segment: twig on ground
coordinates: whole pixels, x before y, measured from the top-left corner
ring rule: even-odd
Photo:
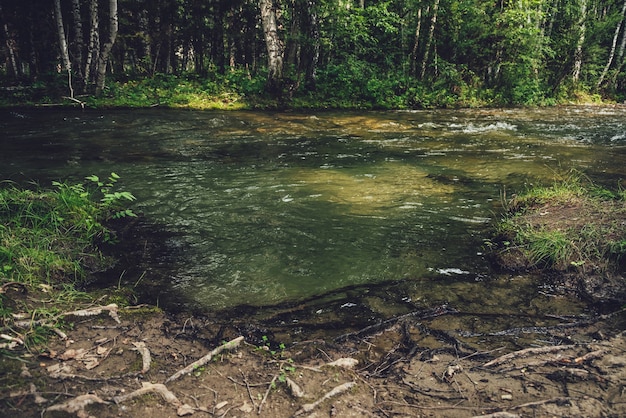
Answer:
[[[198,360],[192,363],[186,367],[180,370],[168,378],[165,382],[166,383],[170,382],[177,379],[182,376],[190,373],[194,370],[200,367],[209,362],[212,358],[226,349],[230,349],[235,348],[244,340],[244,336],[240,336],[216,348],[206,355]]]
[[[262,409],[262,408],[270,392],[273,387],[275,382],[278,377],[278,375],[275,375],[270,382],[262,400],[258,408],[258,413],[260,416]]]
[[[80,317],[89,316],[94,316],[102,314],[104,312],[108,312],[109,316],[114,319],[116,323],[120,324],[121,322],[117,314],[118,310],[118,306],[115,304],[110,304],[105,306],[97,306],[90,308],[67,312],[60,314],[61,317],[68,316],[76,316]]]
[[[317,400],[315,402],[303,405],[294,415],[295,416],[301,415],[312,411],[323,402],[328,399],[335,396],[339,395],[347,391],[356,386],[356,382],[348,382],[341,385],[337,386]]]
[[[242,378],[245,385],[250,399],[254,407],[256,408],[256,404],[254,400],[254,398],[251,392],[250,385],[244,373],[240,370],[241,375],[242,373]]]

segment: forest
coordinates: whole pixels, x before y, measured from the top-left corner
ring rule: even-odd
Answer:
[[[182,104],[192,96],[220,97],[223,101],[246,100],[248,104],[327,108],[405,108],[543,105],[598,100],[622,102],[626,99],[626,31],[625,24],[626,0],[79,0],[1,0],[0,5],[0,100],[4,105],[22,101],[44,102],[65,99],[83,103],[83,97],[119,105]]]

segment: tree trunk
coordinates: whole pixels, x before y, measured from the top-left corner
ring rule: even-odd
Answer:
[[[84,64],[83,61],[83,55],[84,47],[82,23],[81,17],[79,0],[72,0],[72,12],[74,27],[74,40],[72,49],[75,60],[75,68],[76,74],[79,78],[83,78],[82,69]],[[81,88],[84,89],[84,81],[83,79]]]
[[[17,53],[15,47],[16,42],[14,38],[9,30],[8,24],[4,18],[3,13],[2,6],[0,3],[0,21],[3,21],[3,30],[5,37],[5,41],[8,53],[9,53],[9,59],[12,71],[14,76],[18,78],[20,74],[17,56]]]
[[[86,59],[85,57],[84,74],[85,82],[87,86],[91,85],[93,76],[97,72],[94,63],[98,63],[100,47],[99,32],[98,3],[98,0],[90,0],[89,14],[90,18],[89,41]]]
[[[416,75],[416,66],[419,43],[421,28],[422,13],[422,9],[420,7],[417,12],[417,22],[415,34],[413,47],[410,58],[411,66],[411,74]]]
[[[578,22],[579,31],[579,35],[576,47],[574,54],[574,62],[572,74],[572,79],[575,84],[578,83],[582,67],[583,50],[583,46],[585,41],[586,29],[587,3],[587,0],[580,0],[580,18]]]
[[[118,30],[118,21],[117,0],[109,0],[109,38],[105,44],[104,44],[98,60],[98,70],[96,82],[96,94],[100,94],[104,88],[107,65],[111,51],[115,42]]]
[[[214,26],[212,32],[212,54],[216,68],[220,74],[224,74],[226,67],[226,59],[224,41],[224,26],[225,18],[224,8],[221,1],[216,1],[214,7],[214,12],[215,16],[214,21]]]
[[[285,51],[284,63],[287,64],[287,68],[294,67],[298,67],[301,44],[299,36],[302,32],[302,13],[300,3],[293,0],[289,0],[288,2],[290,10],[288,12],[290,16],[290,21],[289,36],[287,36]]]
[[[432,44],[434,36],[434,31],[436,26],[437,16],[438,12],[439,0],[435,0],[433,7],[432,15],[430,25],[428,36],[425,47],[424,56],[422,63],[421,71],[420,75],[420,79],[423,79],[425,75],[425,72],[429,57],[430,48]]]
[[[68,86],[71,99],[74,95],[73,92],[72,81],[71,77],[72,73],[71,63],[68,50],[68,45],[66,39],[61,10],[60,0],[54,0],[54,12],[57,29],[57,34],[59,39],[59,43],[60,51],[63,62],[63,66],[68,75]]]
[[[609,56],[607,63],[602,72],[596,84],[596,89],[599,89],[607,74],[613,61],[617,44],[618,37],[621,30],[625,15],[626,11],[626,0],[625,0],[621,12],[621,16],[616,28],[615,31]]]
[[[306,12],[308,23],[308,28],[309,41],[306,48],[306,59],[305,84],[308,89],[315,89],[317,78],[317,68],[319,64],[320,50],[320,35],[315,0],[306,0]]]
[[[151,73],[152,69],[152,52],[150,38],[149,22],[149,18],[148,11],[144,8],[140,11],[139,18],[139,30],[141,37],[141,48],[139,57],[141,61],[139,65],[141,72],[146,73]]]
[[[276,6],[273,0],[259,0],[259,5],[264,35],[268,56],[268,75],[267,84],[268,92],[276,97],[281,96],[283,74],[284,44],[279,35],[278,28],[278,24],[276,10]]]
[[[616,61],[617,62],[617,66],[616,70],[613,75],[612,79],[612,83],[615,89],[617,89],[617,82],[618,76],[622,69],[625,63],[623,58],[626,47],[626,29],[622,32],[622,36],[620,44]]]

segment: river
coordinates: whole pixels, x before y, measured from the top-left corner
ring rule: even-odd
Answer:
[[[558,296],[534,277],[494,273],[484,256],[482,244],[501,208],[501,200],[533,184],[548,184],[570,169],[579,170],[603,186],[616,187],[626,173],[626,109],[622,107],[565,107],[544,109],[435,110],[384,112],[210,112],[156,109],[87,111],[50,109],[9,111],[0,113],[0,177],[23,183],[34,180],[47,187],[52,180],[80,181],[90,174],[106,177],[111,171],[121,175],[120,185],[138,198],[132,209],[141,214],[144,244],[157,249],[144,258],[135,253],[110,282],[132,285],[142,294],[143,300],[170,309],[190,309],[207,312],[250,311],[262,316],[306,306],[282,321],[300,325],[315,316],[318,323],[356,323],[357,317],[366,322],[436,306],[450,306],[463,311],[506,317],[524,312],[557,315],[579,315],[588,308],[573,298]]]

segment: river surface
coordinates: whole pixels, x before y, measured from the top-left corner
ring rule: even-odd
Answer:
[[[580,170],[602,185],[615,187],[626,174],[626,109],[622,107],[576,107],[530,110],[454,110],[378,112],[212,112],[167,110],[63,111],[55,110],[3,111],[0,117],[0,177],[23,183],[32,179],[47,187],[52,180],[82,181],[86,175],[120,174],[120,186],[138,197],[132,209],[144,215],[140,228],[151,229],[149,246],[160,247],[150,256],[133,260],[111,281],[128,283],[143,290],[148,301],[170,308],[187,308],[211,312],[247,307],[256,311],[279,306],[313,305],[308,314],[323,316],[327,310],[339,322],[358,316],[384,318],[418,309],[444,305],[479,314],[516,314],[523,312],[577,315],[586,308],[574,299],[555,296],[533,278],[493,273],[481,249],[502,200],[532,184],[548,184],[570,169]]]

